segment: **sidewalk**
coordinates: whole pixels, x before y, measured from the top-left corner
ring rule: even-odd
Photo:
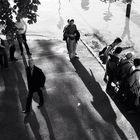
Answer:
[[[33,110],[29,117],[25,117],[22,111],[24,109],[27,95],[27,90],[26,75],[24,67],[21,56],[17,56],[21,59],[15,63],[10,63],[10,69],[6,71],[0,71],[0,114],[1,114],[0,121],[0,140],[70,140],[122,140],[138,140],[137,135],[134,130],[132,126],[126,119],[108,95],[104,92],[105,84],[102,79],[104,74],[104,70],[100,66],[93,56],[89,53],[85,46],[79,41],[77,52],[80,58],[79,60],[75,60],[72,64],[69,60],[65,45],[65,42],[58,40],[28,40],[29,45],[33,54],[33,59],[35,60],[35,64],[41,68],[44,72],[46,76],[46,81],[44,94],[45,102],[44,106],[41,110],[37,109],[38,98],[35,94],[32,106]]]

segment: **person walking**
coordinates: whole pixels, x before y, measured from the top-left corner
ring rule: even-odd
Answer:
[[[3,68],[3,64],[5,68],[8,68],[8,58],[7,53],[5,47],[4,40],[0,38],[0,62]]]
[[[23,55],[23,46],[22,45],[24,44],[26,51],[28,56],[31,56],[31,54],[28,46],[26,37],[27,25],[23,19],[19,16],[17,16],[16,20],[17,18],[17,20],[15,24],[17,28],[17,38],[21,52],[21,55]]]
[[[77,44],[76,39],[77,33],[76,35],[77,28],[75,24],[74,23],[74,19],[71,19],[69,24],[71,24],[66,28],[65,33],[65,34],[67,38],[67,42],[69,49],[69,56],[71,60],[74,58],[78,58],[76,55],[76,46]]]
[[[63,40],[67,42],[66,43],[68,53],[69,55],[69,48],[67,40],[66,31],[67,28],[70,24],[70,19],[67,20],[67,25],[64,27],[63,32]]]
[[[45,81],[46,79],[44,74],[41,69],[36,66],[35,65],[33,59],[29,59],[28,63],[29,67],[28,65],[26,69],[27,77],[28,87],[29,91],[26,104],[26,108],[24,112],[23,110],[23,113],[29,113],[30,111],[32,100],[32,99],[34,92],[37,92],[40,99],[40,101],[38,107],[39,108],[44,104],[44,100],[42,91],[44,87]]]
[[[10,60],[13,61],[17,61],[18,59],[14,56],[15,54],[16,47],[15,47],[13,34],[10,32],[9,31],[6,35],[6,37],[8,44],[10,48],[9,52]]]
[[[128,78],[128,83],[129,87],[128,85],[129,92],[127,94],[127,104],[129,108],[129,112],[127,113],[131,112],[130,113],[134,111],[134,113],[136,109],[137,110],[138,105],[139,107],[140,102],[139,98],[140,100],[140,58],[135,58],[134,61],[135,70],[131,72],[131,73]]]

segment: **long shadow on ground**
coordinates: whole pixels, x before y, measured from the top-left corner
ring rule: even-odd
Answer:
[[[64,126],[63,130],[61,135],[66,134],[64,135],[72,134],[69,136],[65,136],[63,137],[68,137],[74,140],[80,139],[81,140],[89,139],[90,140],[90,138],[88,134],[90,130],[89,129],[89,128],[93,128],[94,132],[94,137],[99,140],[101,139],[105,139],[110,140],[117,139],[116,132],[113,131],[108,128],[94,117],[94,116],[91,112],[87,111],[88,109],[87,105],[83,104],[82,103],[82,107],[80,107],[83,112],[82,113],[78,113],[77,107],[73,106],[73,103],[75,103],[75,100],[81,100],[77,96],[77,90],[75,84],[74,77],[72,75],[66,79],[64,81],[63,77],[65,74],[65,72],[74,72],[73,68],[71,67],[69,63],[64,56],[58,55],[56,54],[57,50],[62,48],[63,47],[58,45],[62,43],[57,41],[56,42],[49,40],[51,41],[42,40],[40,41],[38,40],[39,47],[41,48],[42,52],[38,54],[41,58],[42,55],[47,57],[45,58],[48,66],[47,67],[47,72],[52,74],[56,73],[60,73],[61,77],[54,80],[50,79],[55,87],[55,90],[52,95],[50,93],[49,97],[55,105],[55,111],[54,113],[50,112],[48,112],[49,116],[54,115],[58,113],[57,115],[61,115],[57,118],[64,121],[60,125]],[[73,62],[73,64],[77,72],[88,89],[93,96],[94,100],[93,104],[95,109],[99,112],[103,119],[111,125],[116,130],[119,135],[123,140],[127,140],[126,136],[124,134],[117,125],[116,122],[116,115],[113,110],[110,104],[109,100],[99,85],[95,80],[95,78],[91,77],[87,70],[84,68],[80,61],[76,60],[78,61]],[[49,64],[53,65],[53,67],[49,68]],[[51,122],[53,122],[52,118],[50,118]],[[53,125],[55,124],[54,122]]]
[[[1,117],[0,125],[1,129],[0,139],[3,140],[13,140],[15,139],[26,140],[24,139],[28,140],[30,139],[27,131],[22,121],[23,117],[22,119],[21,113],[19,107],[20,106],[18,94],[24,94],[22,97],[24,96],[26,92],[26,90],[22,90],[25,87],[23,79],[20,80],[21,83],[22,81],[22,85],[19,86],[19,78],[14,69],[12,68],[8,69],[10,70],[4,71],[3,70],[2,75],[5,87],[5,91],[2,96],[1,99],[3,102],[0,106],[0,109],[3,113]],[[24,101],[24,99],[22,98],[23,103]],[[21,88],[21,91],[20,89]]]
[[[27,88],[24,81],[23,77],[19,68],[21,67],[20,63],[19,65],[15,64],[14,66],[15,70],[14,69],[17,79],[16,77],[16,81],[15,83],[18,88],[19,93],[19,97],[23,111],[25,108],[27,96],[27,92],[28,94]],[[33,112],[32,110],[31,113],[27,116],[25,115],[24,119],[24,123],[25,125],[29,124],[34,135],[37,140],[42,140],[42,139],[39,132],[39,125],[36,117],[34,113]]]
[[[139,120],[140,116],[140,112],[138,111],[140,111],[138,107],[138,110],[136,112],[132,113],[128,113],[127,109],[128,110],[129,109],[125,103],[126,102],[124,102],[119,98],[118,98],[117,94],[112,87],[112,90],[108,92],[108,94],[112,99],[115,103],[121,112],[130,123],[133,127],[139,139],[140,139],[140,126],[139,128],[140,124],[140,118]]]
[[[116,115],[112,108],[109,100],[107,96],[102,90],[99,84],[100,83],[97,83],[94,77],[95,76],[91,76],[84,66],[82,64],[78,59],[74,59],[76,60],[72,61],[73,66],[75,67],[76,71],[83,82],[91,94],[92,94],[93,98],[93,103],[92,103],[94,108],[96,109],[105,121],[113,125],[115,129],[119,135],[121,139],[126,140],[127,140],[127,138],[123,132],[118,126],[116,123]]]

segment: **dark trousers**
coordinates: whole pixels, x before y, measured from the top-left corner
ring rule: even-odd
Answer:
[[[15,50],[15,45],[14,44],[10,46],[10,53],[9,51],[10,55],[10,59],[16,58],[14,56],[15,52],[16,48]]]
[[[27,43],[26,36],[25,34],[22,34],[18,35],[18,39],[17,37],[19,45],[21,53],[23,53],[23,45],[21,44],[24,44],[27,54],[29,54],[30,53],[29,48]]]
[[[69,53],[69,46],[66,38],[66,45],[68,53]]]
[[[112,74],[108,74],[108,77],[107,88],[108,89],[112,88],[111,84],[114,80],[114,78]]]
[[[0,48],[0,63],[3,67],[4,64],[4,67],[8,67],[8,57],[5,49],[4,48]]]
[[[30,112],[31,105],[34,92],[37,92],[40,100],[39,105],[43,105],[44,101],[43,94],[41,89],[37,89],[39,90],[33,91],[29,90],[29,93],[27,98],[26,107],[26,111],[29,112]]]

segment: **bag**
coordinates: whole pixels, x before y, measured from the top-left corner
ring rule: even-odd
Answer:
[[[65,32],[63,34],[63,40],[66,41],[67,40],[67,36]]]
[[[75,38],[77,43],[79,41],[80,37],[80,33],[77,29],[75,33],[76,33],[76,37]]]

